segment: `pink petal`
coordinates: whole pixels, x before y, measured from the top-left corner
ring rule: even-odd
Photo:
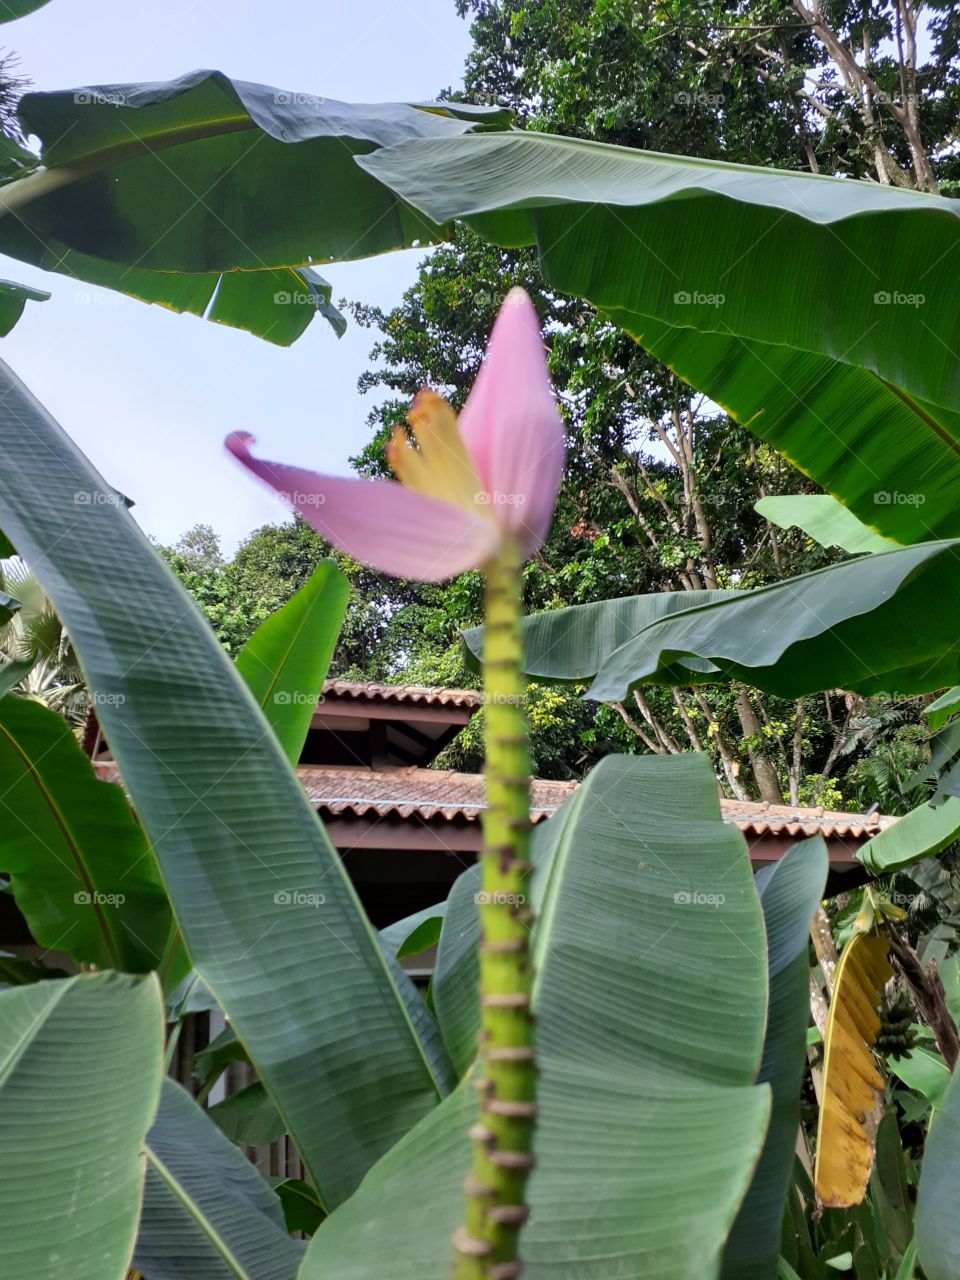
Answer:
[[[551,387],[538,318],[528,295],[518,287],[507,295],[492,331],[485,358],[459,419],[462,436],[484,486],[490,494],[494,516],[507,531],[521,538],[526,555],[539,547],[549,530],[562,474],[565,450],[563,425]]]
[[[495,552],[499,538],[497,527],[488,519],[410,490],[394,482],[328,476],[278,463],[257,460],[248,452],[254,438],[243,433],[232,433],[225,442],[228,451],[248,469],[278,492],[321,536],[361,563],[399,578],[431,582],[443,580],[484,564]]]

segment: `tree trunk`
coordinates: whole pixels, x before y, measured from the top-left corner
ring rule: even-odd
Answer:
[[[762,798],[766,802],[780,805],[784,804],[784,798],[777,773],[772,763],[765,753],[761,745],[755,745],[748,741],[747,749],[752,771]],[[762,727],[751,702],[748,691],[742,687],[737,691],[736,708],[744,735],[748,739],[755,739],[758,744],[762,742]]]

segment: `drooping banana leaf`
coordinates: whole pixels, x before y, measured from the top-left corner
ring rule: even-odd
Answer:
[[[769,990],[767,1024],[758,1083],[769,1083],[772,1093],[771,1119],[760,1160],[725,1247],[721,1275],[724,1280],[774,1280],[781,1249],[781,1231],[800,1121],[800,1094],[805,1065],[807,1024],[809,1020],[809,929],[826,884],[829,856],[820,838],[796,844],[774,866],[759,873],[755,880],[763,911],[766,931]]]
[[[859,1204],[865,1193],[873,1162],[874,1144],[865,1125],[883,1081],[876,1068],[871,1051],[880,1027],[878,1008],[883,987],[892,975],[884,937],[858,932],[845,947],[835,973],[834,988],[826,1027],[822,1093],[817,1138],[815,1185],[818,1201],[826,1207],[841,1207]]]
[[[736,591],[694,591],[690,592],[660,592],[578,605],[527,616],[522,623],[524,672],[533,679],[587,683],[595,675],[604,659],[648,625],[675,613],[736,596]],[[483,649],[483,626],[476,626],[462,632],[467,658],[474,670],[479,670]]]
[[[0,214],[9,209],[17,216],[0,217],[0,251],[35,265],[246,329],[283,345],[295,340],[319,310],[342,332],[343,319],[330,303],[329,286],[310,269],[326,260],[360,257],[435,239],[440,231],[353,163],[354,156],[404,139],[453,135],[478,127],[503,127],[509,116],[504,110],[442,103],[351,105],[321,96],[233,80],[219,72],[199,70],[167,83],[104,85],[25,95],[18,110],[23,129],[41,138],[43,167],[0,190]]]
[[[359,158],[357,163],[438,224],[459,217],[500,246],[535,245],[550,286],[588,299],[659,358],[778,449],[870,526],[902,543],[960,534],[960,513],[955,500],[960,474],[960,360],[956,357],[958,322],[952,300],[960,226],[960,202],[867,183],[660,154],[529,132],[405,142]]]
[[[0,1229],[3,1280],[124,1280],[134,1247],[144,1176],[143,1142],[157,1108],[162,1078],[162,999],[157,980],[107,972],[33,984],[0,992]]]
[[[931,1123],[925,1145],[916,1214],[916,1233],[917,1257],[928,1280],[954,1280],[960,1272],[960,1220],[956,1208],[960,1195],[960,1076],[954,1071],[941,1107]]]
[[[285,1125],[273,1101],[261,1084],[254,1083],[214,1105],[209,1111],[209,1115],[223,1134],[233,1142],[256,1147],[270,1145],[285,1134]]]
[[[960,710],[960,686],[953,686],[926,707],[924,714],[932,730],[939,730],[950,717]]]
[[[157,1115],[146,1141],[147,1171],[144,1204],[134,1258],[135,1268],[148,1280],[276,1280],[294,1280],[303,1254],[303,1246],[288,1236],[279,1199],[254,1166],[220,1131],[180,1086],[166,1078]]]
[[[0,523],[35,570],[73,641],[121,774],[155,852],[191,962],[222,1007],[281,1113],[326,1203],[336,1204],[354,1189],[370,1165],[435,1105],[444,1087],[410,1011],[423,1004],[410,980],[388,962],[335,853],[272,733],[207,623],[118,502],[74,503],[75,493],[97,491],[104,482],[10,370],[0,364]]]
[[[600,701],[621,701],[635,683],[688,685],[736,678],[771,693],[791,697],[837,687],[868,694],[895,692],[902,696],[940,688],[960,674],[960,652],[953,641],[960,628],[960,543],[953,541],[921,544],[842,563],[750,591],[658,593],[548,611],[523,620],[525,672],[535,678],[584,682],[594,677],[586,696]],[[464,632],[465,643],[475,657],[482,652],[482,627]]]
[[[291,765],[298,763],[342,624],[349,592],[349,584],[332,561],[321,561],[304,586],[255,630],[237,657],[237,668],[278,739]]]
[[[755,503],[755,508],[759,514],[783,529],[799,528],[821,547],[838,547],[853,554],[889,551],[898,544],[882,536],[860,520],[846,507],[831,495],[801,494],[764,497]]]
[[[923,858],[938,853],[960,837],[960,798],[950,796],[937,805],[924,802],[869,840],[857,852],[857,857],[876,875],[882,874],[909,866]]]
[[[160,967],[165,958],[174,922],[151,848],[121,789],[100,781],[65,719],[37,702],[8,696],[0,700],[0,819],[4,833],[0,860],[10,877],[10,888],[37,944],[99,967],[143,973]]]
[[[0,280],[0,337],[6,336],[15,326],[22,316],[27,301],[45,301],[51,297],[49,292],[6,280]],[[2,10],[0,10],[0,21],[2,21]]]
[[[442,924],[449,904],[445,901],[415,913],[380,930],[380,936],[383,946],[398,959],[421,953],[436,945],[439,939]]]
[[[715,782],[705,758],[691,755],[664,759],[616,756],[606,758],[549,825],[558,827],[549,864],[542,864],[541,912],[535,935],[539,1116],[536,1143],[537,1164],[529,1186],[532,1218],[523,1235],[524,1276],[534,1280],[612,1277],[629,1280],[706,1280],[717,1275],[720,1251],[764,1138],[768,1092],[751,1084],[760,1060],[766,983],[762,920],[741,835],[721,822]],[[327,1220],[310,1244],[301,1280],[368,1280],[374,1273],[395,1280],[447,1280],[451,1269],[451,1234],[462,1214],[462,1180],[471,1163],[467,1130],[477,1111],[474,1086],[468,1079],[372,1171],[359,1191]]]

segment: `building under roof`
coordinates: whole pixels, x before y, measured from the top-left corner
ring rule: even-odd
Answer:
[[[467,724],[483,702],[478,691],[375,684],[333,680],[325,682],[297,772],[333,843],[341,855],[374,924],[379,927],[444,899],[459,873],[475,861],[482,844],[480,817],[486,800],[483,776],[427,768]],[[743,831],[755,867],[776,861],[799,839],[818,834],[826,841],[833,877],[832,889],[857,883],[857,849],[896,819],[879,815],[863,816],[820,809],[721,799],[722,817]],[[534,779],[531,785],[532,818],[537,823],[553,814],[576,789],[577,782]],[[115,782],[118,778],[105,746],[96,764],[104,777]]]

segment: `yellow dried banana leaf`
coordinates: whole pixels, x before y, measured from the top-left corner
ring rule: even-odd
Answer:
[[[864,1197],[874,1158],[874,1141],[869,1122],[878,1092],[884,1085],[871,1051],[880,1029],[879,1007],[883,988],[892,975],[885,938],[873,934],[855,934],[842,953],[835,975],[834,991],[826,1027],[823,1090],[819,1119],[815,1173],[815,1188],[818,1201],[826,1207],[846,1207],[859,1204]]]

